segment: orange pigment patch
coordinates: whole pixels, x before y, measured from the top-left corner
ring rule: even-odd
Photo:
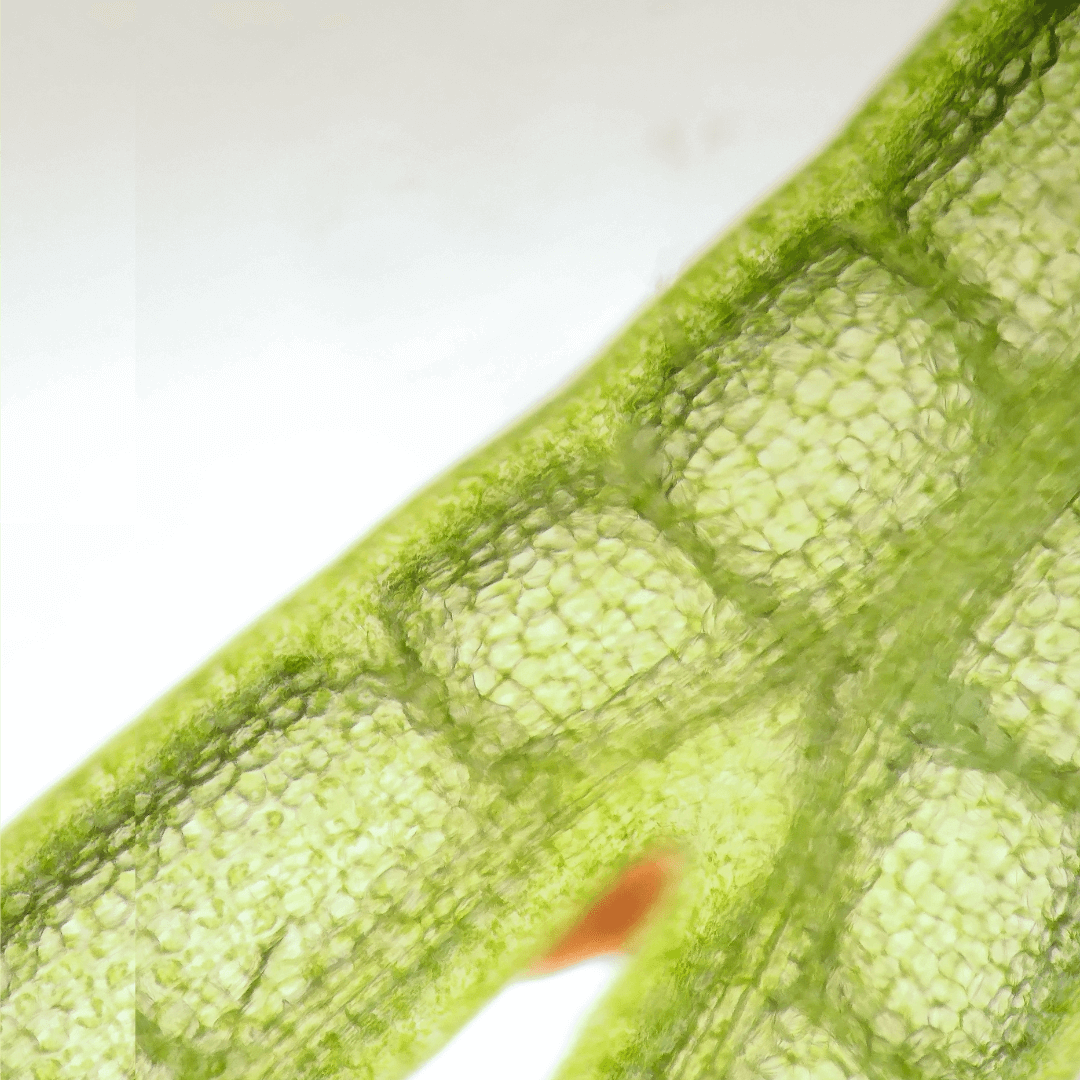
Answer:
[[[598,900],[572,929],[546,954],[533,964],[527,973],[531,975],[545,975],[596,956],[631,950],[635,935],[655,910],[682,866],[679,856],[664,854],[636,864],[627,869],[613,887]]]

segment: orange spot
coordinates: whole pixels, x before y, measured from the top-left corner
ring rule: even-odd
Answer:
[[[598,900],[572,929],[546,954],[533,964],[529,971],[532,976],[548,974],[596,956],[627,951],[632,947],[632,939],[656,908],[681,865],[681,861],[676,855],[664,854],[636,864],[627,869],[613,887]]]

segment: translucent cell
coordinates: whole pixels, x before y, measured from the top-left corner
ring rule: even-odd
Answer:
[[[952,1077],[961,1066],[982,1067],[1023,1040],[1025,1030],[1057,975],[1080,957],[1080,942],[1059,922],[1064,914],[1075,920],[1080,902],[1076,825],[1051,806],[1029,805],[1003,778],[941,764],[929,757],[913,767],[900,793],[910,808],[880,862],[875,879],[850,916],[834,984],[844,1008],[864,1020],[876,1036],[919,1067],[923,1076]]]
[[[1017,568],[1012,585],[979,628],[957,667],[957,674],[970,685],[989,691],[990,715],[1023,751],[1044,754],[1056,763],[1080,766],[1080,511],[1072,507],[1063,514]]]
[[[448,686],[454,706],[475,719],[478,704],[488,703],[488,729],[497,735],[497,749],[505,752],[532,739],[584,722],[635,679],[655,669],[665,658],[680,657],[693,637],[715,630],[717,601],[690,561],[651,525],[629,510],[613,508],[601,513],[582,508],[517,540],[495,546],[485,561],[447,587],[446,576],[435,575],[421,603],[426,617],[415,633],[420,658]],[[730,607],[721,612],[722,620],[736,617]]]
[[[381,934],[397,935],[404,963],[418,898],[413,878],[418,864],[445,865],[447,837],[462,836],[464,770],[413,731],[403,708],[357,691],[336,694],[326,712],[264,736],[257,749],[226,770],[228,786],[215,774],[175,808],[158,844],[161,860],[155,874],[145,875],[133,896],[111,889],[39,939],[34,979],[13,985],[4,1007],[5,1021],[26,1032],[28,1048],[46,1048],[63,1075],[90,1075],[92,1062],[111,1060],[131,1041],[135,1005],[161,1037],[209,1060],[225,1045],[257,1052],[259,1026],[275,1024],[319,983],[325,988],[336,980],[362,986],[379,972],[364,970],[355,948],[379,921]],[[326,952],[346,932],[336,963]]]
[[[1080,39],[1075,15],[1059,28],[1060,54],[1055,64],[1017,93],[998,125],[953,169],[935,184],[909,213],[914,226],[927,230],[951,267],[967,281],[986,288],[1002,305],[998,332],[1016,350],[1011,360],[1018,365],[1017,377],[1075,360],[1080,324],[1080,172],[1076,164],[1080,148]]]
[[[787,595],[800,590],[816,595],[817,609],[829,612],[844,594],[864,596],[862,583],[874,565],[887,561],[890,541],[901,530],[914,528],[957,490],[971,453],[970,392],[961,377],[949,316],[865,257],[846,265],[835,258],[817,270],[828,284],[808,305],[782,294],[754,335],[697,362],[691,377],[698,381],[711,366],[711,377],[687,404],[686,426],[695,434],[692,442],[677,438],[669,448],[675,480],[671,500],[689,509],[728,567]]]

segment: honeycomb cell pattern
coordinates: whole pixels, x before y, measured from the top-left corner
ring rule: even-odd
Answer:
[[[968,684],[990,691],[989,714],[1010,739],[1048,757],[1056,763],[1080,769],[1080,512],[1074,507],[1061,516],[1041,542],[1024,560],[1013,586],[979,630],[960,664]]]
[[[966,2],[912,63],[936,86],[912,139],[910,74],[894,75],[856,157],[908,146],[880,176],[872,209],[839,199],[749,271],[767,231],[795,230],[798,184],[775,197],[773,225],[751,222],[708,266],[750,286],[719,299],[692,276],[663,311],[730,311],[656,353],[647,319],[622,368],[537,416],[536,440],[500,443],[469,476],[423,503],[426,523],[399,526],[275,619],[255,650],[220,662],[198,694],[160,712],[134,780],[96,777],[92,796],[73,796],[30,853],[5,839],[1,1016],[5,1075],[43,1080],[174,1080],[405,1076],[508,979],[528,966],[626,863],[659,845],[682,850],[687,868],[669,912],[587,1028],[563,1080],[954,1080],[1064,1080],[1080,1046],[1080,20],[1072,5]]]
[[[155,1038],[167,1044],[199,1046],[205,1061],[228,1065],[230,1046],[242,1067],[251,1068],[236,1047],[302,1026],[304,1006],[317,984],[322,995],[333,996],[336,981],[356,979],[355,945],[382,936],[391,962],[405,963],[422,930],[413,915],[437,886],[448,834],[460,841],[474,825],[461,791],[465,768],[439,757],[431,743],[414,732],[401,705],[355,690],[327,698],[288,730],[269,734],[174,807],[149,856],[117,876],[110,866],[88,885],[83,903],[58,913],[59,926],[46,928],[33,952],[10,975],[5,1022],[20,1031],[6,1046],[5,1064],[40,1069],[40,1051],[68,1052],[69,1067],[86,1075],[126,1075],[120,1048],[130,1043],[130,1017],[136,1007],[155,1022]],[[110,988],[138,983],[138,1001],[117,996]],[[366,975],[369,986],[378,987],[386,954]],[[438,900],[445,905],[468,900],[451,892]],[[229,1021],[239,1002],[244,1004],[242,1023]],[[415,880],[421,866],[428,894]]]
[[[732,604],[720,604],[687,557],[632,511],[613,507],[603,514],[576,508],[561,522],[551,524],[543,513],[531,522],[535,530],[518,537],[518,529],[481,550],[482,559],[455,575],[445,571],[427,585],[420,606],[425,617],[414,635],[421,660],[449,686],[452,712],[473,728],[481,727],[486,713],[498,755],[555,732],[562,738],[580,724],[595,728],[596,714],[633,680],[655,673],[664,658],[686,658],[692,651],[692,639],[717,633],[717,608],[723,628],[732,631],[741,618]]]
[[[757,344],[765,327],[756,327],[750,342],[738,340],[695,365],[682,381],[697,390],[693,395],[674,392],[665,406],[681,424],[670,452],[688,459],[670,493],[674,501],[688,504],[701,529],[722,548],[729,565],[747,578],[767,580],[777,591],[825,592],[818,602],[826,614],[841,596],[862,596],[854,586],[880,557],[892,534],[916,525],[958,489],[971,448],[970,393],[961,376],[948,312],[923,303],[921,315],[904,284],[865,257],[813,267],[822,287],[806,302],[803,288],[785,290],[770,315],[772,339]]]
[[[1080,339],[1080,205],[1075,197],[1077,156],[1080,151],[1080,116],[1072,99],[1080,79],[1080,45],[1075,37],[1063,36],[1053,41],[1056,60],[1040,78],[1033,79],[1015,96],[998,125],[909,211],[913,226],[929,233],[935,246],[946,256],[946,264],[964,280],[987,290],[1002,306],[998,332],[1013,349],[1010,358],[1018,378],[1029,377],[1040,368],[1074,362]],[[1052,46],[1047,41],[1035,63],[1046,63]],[[1013,73],[1023,68],[1022,62],[1013,61]]]
[[[1058,971],[1076,965],[1080,952],[1074,924],[1080,912],[1080,858],[1075,814],[1070,822],[1054,807],[1023,800],[995,775],[944,766],[930,758],[919,762],[904,780],[912,811],[880,861],[880,875],[852,913],[836,979],[844,1007],[860,1017],[877,1038],[901,1047],[925,1076],[948,1077],[965,1068],[977,1075],[1024,1038],[1029,1007],[1039,1008],[1049,994]]]

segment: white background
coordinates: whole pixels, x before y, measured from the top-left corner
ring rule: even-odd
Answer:
[[[417,489],[561,384],[720,231],[818,149],[938,12],[940,0],[508,0],[268,3],[65,3],[6,0],[3,74],[4,126],[2,512],[2,761],[0,815],[7,821],[269,605],[286,595]],[[548,1077],[584,1013],[618,968],[600,960],[548,979],[512,985],[423,1072],[424,1080]]]

